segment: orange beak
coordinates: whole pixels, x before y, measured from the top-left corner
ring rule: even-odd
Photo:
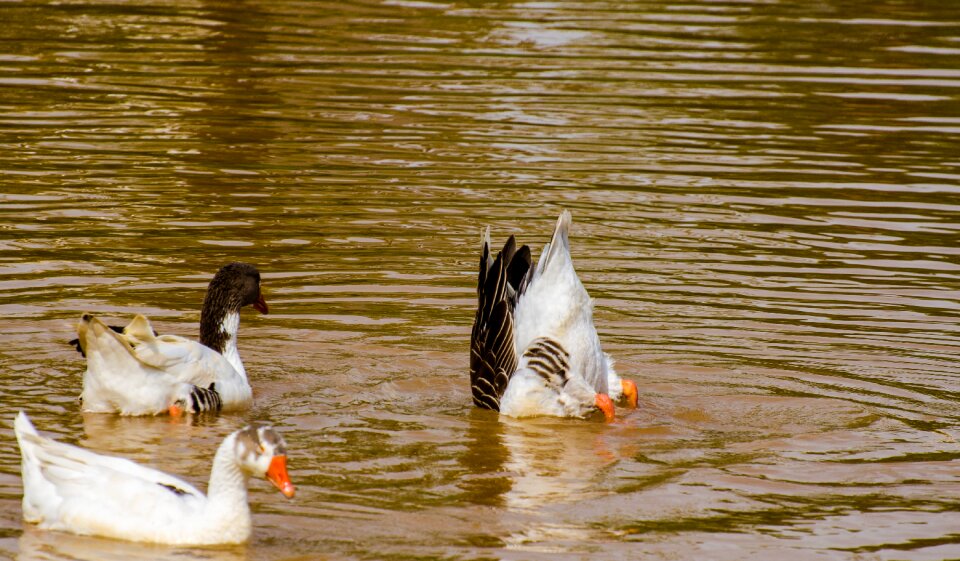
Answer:
[[[175,404],[168,407],[168,413],[171,417],[176,418],[180,417],[184,412],[183,408]]]
[[[603,412],[606,422],[612,422],[615,416],[614,405],[611,399],[607,394],[597,393],[595,397],[595,405]]]
[[[621,380],[623,394],[627,399],[630,407],[635,408],[638,406],[638,389],[636,383],[630,380]]]
[[[256,310],[263,314],[268,314],[268,307],[263,296],[262,291],[258,296],[258,300],[254,303],[252,305]]]
[[[266,478],[272,482],[281,492],[286,498],[292,498],[295,493],[295,489],[289,478],[286,466],[286,455],[278,455],[273,457],[266,473]]]

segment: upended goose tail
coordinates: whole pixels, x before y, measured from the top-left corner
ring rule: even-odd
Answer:
[[[611,361],[603,351],[592,317],[593,303],[574,268],[568,238],[572,220],[569,211],[563,211],[558,218],[550,241],[544,248],[535,268],[531,264],[530,250],[526,245],[518,249],[512,235],[494,259],[491,255],[489,229],[483,235],[477,291],[478,306],[471,338],[471,385],[474,403],[512,417],[551,415],[566,417],[585,417],[600,410],[608,421],[614,418],[613,400],[620,397],[622,382],[613,369]],[[631,392],[632,405],[636,404],[636,389]]]

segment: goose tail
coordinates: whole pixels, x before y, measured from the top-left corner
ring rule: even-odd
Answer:
[[[116,332],[93,315],[85,312],[77,326],[78,335],[87,357],[87,368],[83,378],[82,407],[85,412],[107,412],[118,411],[122,414],[155,414],[167,411],[173,399],[172,395],[177,389],[178,383],[173,377],[143,362],[126,336]]]
[[[19,411],[14,420],[14,430],[18,440],[18,442],[21,442],[21,448],[23,438],[27,435],[37,436],[38,434],[34,426],[27,416],[23,411]]]

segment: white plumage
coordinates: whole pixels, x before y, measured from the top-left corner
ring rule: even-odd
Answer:
[[[241,543],[249,538],[251,531],[251,516],[247,499],[246,482],[250,475],[266,476],[289,498],[295,491],[287,476],[285,443],[271,427],[249,426],[226,437],[215,454],[207,496],[184,480],[121,458],[101,455],[39,435],[25,414],[20,412],[13,423],[22,458],[23,500],[23,518],[46,529],[135,541],[185,545],[199,545]]]

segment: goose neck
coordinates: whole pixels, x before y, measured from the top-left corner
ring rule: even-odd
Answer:
[[[240,357],[237,345],[237,337],[239,329],[240,319],[239,309],[228,311],[222,308],[213,309],[205,303],[201,316],[200,331],[200,343],[223,355],[235,370],[245,377],[245,370]]]
[[[236,508],[242,503],[242,508],[247,508],[247,483],[248,477],[240,467],[236,453],[236,435],[232,434],[225,439],[216,452],[213,462],[208,489],[208,498],[212,504],[220,504]]]

